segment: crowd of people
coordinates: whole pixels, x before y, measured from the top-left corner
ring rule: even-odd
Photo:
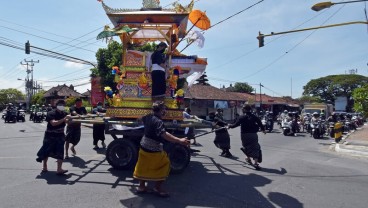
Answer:
[[[144,135],[140,142],[140,147],[137,161],[133,175],[133,177],[139,180],[138,194],[142,193],[153,192],[162,197],[166,197],[170,195],[162,188],[162,184],[168,176],[170,169],[170,162],[167,154],[163,149],[163,141],[166,140],[173,143],[177,143],[186,146],[190,147],[190,139],[196,144],[193,127],[186,129],[185,134],[188,136],[184,138],[179,138],[166,131],[162,117],[165,116],[166,108],[162,101],[153,102],[152,113],[142,117],[142,121],[144,125]],[[75,156],[77,153],[76,147],[81,139],[81,123],[71,122],[74,117],[88,114],[80,99],[76,99],[75,105],[69,108],[69,112],[65,111],[65,100],[58,100],[55,108],[48,112],[46,119],[47,123],[47,127],[44,134],[43,143],[37,154],[36,161],[42,163],[42,172],[48,172],[48,158],[51,157],[57,160],[57,165],[56,174],[60,175],[64,175],[69,171],[62,168],[63,160],[69,159],[69,149]],[[241,149],[246,156],[246,162],[254,166],[257,170],[261,169],[258,163],[262,162],[262,154],[258,139],[257,133],[260,129],[264,132],[264,127],[261,123],[260,119],[252,113],[249,104],[243,107],[243,114],[239,116],[235,123],[230,124],[223,120],[223,110],[218,108],[216,112],[210,113],[210,121],[204,121],[212,124],[215,134],[214,143],[217,148],[221,149],[221,156],[230,158],[234,156],[230,152],[230,136],[227,129],[241,126],[241,137],[242,145]],[[93,124],[93,143],[94,149],[99,149],[98,142],[101,141],[101,146],[105,148],[104,124]],[[97,115],[104,115],[105,111],[102,106],[102,103],[98,103],[91,113]],[[190,108],[186,108],[183,113],[183,118],[188,119],[200,119],[196,116],[191,114]],[[147,187],[147,181],[154,181],[156,185],[151,189]]]

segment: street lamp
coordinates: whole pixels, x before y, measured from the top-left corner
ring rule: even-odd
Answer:
[[[333,2],[324,2],[318,3],[314,5],[313,5],[311,9],[315,11],[319,11],[324,9],[329,8],[334,5],[339,4],[345,4],[350,3],[363,2],[368,1],[368,0],[356,0],[356,1],[340,2],[335,3]]]

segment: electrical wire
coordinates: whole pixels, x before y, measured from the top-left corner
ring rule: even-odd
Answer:
[[[79,47],[78,47],[74,45],[67,44],[59,41],[53,40],[49,38],[41,37],[43,36],[36,35],[26,32],[14,29],[6,26],[1,26],[0,24],[0,27],[5,28],[9,30],[15,31],[21,33],[36,37],[42,39],[61,44],[65,44],[71,47],[78,48],[78,49],[87,51],[95,53],[96,52],[88,49],[87,49]]]
[[[302,40],[300,41],[291,48],[281,55],[274,60],[270,63],[253,73],[249,75],[238,80],[239,81],[253,76],[265,70],[284,57],[290,52],[294,50],[294,49],[300,45],[313,34],[318,30],[314,30],[309,34]],[[346,5],[342,5],[340,8],[324,21],[320,26],[322,26],[334,16]]]

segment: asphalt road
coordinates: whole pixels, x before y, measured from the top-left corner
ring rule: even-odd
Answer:
[[[310,207],[367,207],[368,201],[368,159],[340,155],[328,149],[332,140],[314,140],[309,135],[301,134],[297,137],[286,137],[279,133],[259,134],[263,153],[262,171],[258,171],[244,162],[244,156],[240,150],[240,128],[231,130],[231,152],[238,158],[230,159],[218,156],[220,152],[212,143],[214,135],[210,134],[197,139],[201,146],[192,147],[199,150],[199,154],[193,155],[189,167],[180,175],[170,175],[164,187],[172,194],[170,198],[165,199],[150,195],[138,196],[134,194],[138,183],[132,179],[132,171],[117,171],[112,169],[106,161],[104,155],[104,150],[96,151],[92,149],[92,130],[86,127],[82,127],[82,138],[80,143],[77,147],[77,156],[70,159],[64,163],[64,168],[69,170],[67,177],[60,177],[55,174],[56,164],[55,159],[49,158],[49,173],[41,173],[41,164],[35,161],[36,154],[42,143],[42,139],[46,124],[36,124],[28,121],[24,123],[5,124],[0,120],[0,207],[8,208],[13,207],[19,208],[60,207],[76,208],[95,207],[176,207],[180,208],[189,207]],[[107,144],[113,139],[107,136]]]

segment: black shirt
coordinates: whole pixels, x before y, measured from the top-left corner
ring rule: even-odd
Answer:
[[[251,113],[247,113],[244,115],[240,116],[238,120],[233,124],[229,125],[230,128],[234,128],[240,125],[241,125],[241,133],[257,133],[259,130],[260,127],[263,132],[265,129],[265,128],[262,124],[260,119],[256,116]]]
[[[82,106],[83,107],[78,108],[74,106],[69,109],[70,113],[71,116],[82,115],[86,115],[87,113],[86,108]],[[68,125],[68,127],[75,128],[79,128],[81,127],[81,123],[72,123]]]
[[[143,117],[142,116],[142,120],[144,125],[144,135],[149,138],[160,142],[162,142],[165,140],[161,137],[162,135],[162,134],[166,132],[164,125],[164,122],[159,118],[153,114],[149,114]]]
[[[159,64],[165,63],[165,54],[163,52],[159,51],[156,50],[151,56],[152,64],[156,64],[161,65]]]
[[[46,132],[49,133],[57,135],[61,135],[64,134],[64,128],[66,124],[64,122],[56,126],[52,126],[50,122],[50,121],[55,120],[60,120],[66,117],[67,115],[67,113],[63,111],[59,111],[55,109],[51,111],[47,114],[46,121],[48,122],[47,127],[47,128]]]

